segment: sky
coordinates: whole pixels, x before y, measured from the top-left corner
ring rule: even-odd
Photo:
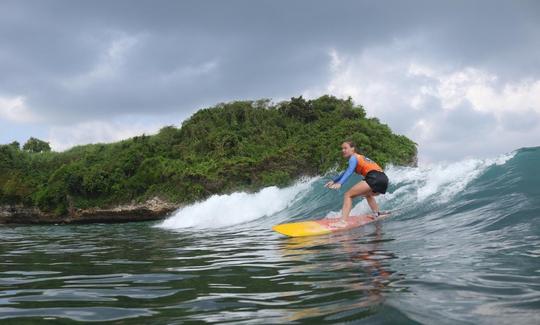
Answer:
[[[54,150],[61,151],[78,144],[116,141],[144,133],[151,134],[168,124],[178,126],[195,111],[221,102],[267,98],[277,102],[301,95],[308,99],[328,94],[343,98],[352,97],[356,103],[364,106],[369,116],[377,117],[395,132],[406,135],[418,143],[420,162],[454,161],[467,158],[494,157],[522,147],[540,145],[540,1],[507,0],[463,1],[293,1],[236,0],[218,1],[164,1],[0,0],[0,143],[24,142],[31,136],[49,141]]]

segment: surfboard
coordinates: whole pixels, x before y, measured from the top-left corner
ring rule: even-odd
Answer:
[[[390,214],[390,212],[382,212],[380,216],[375,219],[371,215],[351,216],[344,220],[340,218],[328,218],[317,220],[299,222],[280,224],[272,227],[273,230],[281,234],[291,237],[313,236],[320,235],[329,234],[334,232],[343,231],[363,226],[370,223],[387,218]]]

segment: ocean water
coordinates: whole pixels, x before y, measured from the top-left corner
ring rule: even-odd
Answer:
[[[540,151],[539,147],[523,149],[492,159],[470,159],[452,163],[427,165],[416,168],[391,167],[387,170],[391,183],[388,194],[378,199],[383,210],[394,210],[392,217],[351,231],[318,237],[286,238],[269,229],[277,223],[338,216],[343,192],[324,189],[325,177],[304,179],[287,188],[268,187],[257,193],[237,193],[215,196],[179,210],[164,221],[116,224],[19,226],[0,226],[0,320],[1,324],[107,322],[122,324],[246,323],[463,324],[540,324]],[[364,201],[356,200],[353,214],[369,211]]]

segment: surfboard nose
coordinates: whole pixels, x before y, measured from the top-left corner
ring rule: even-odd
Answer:
[[[326,234],[331,232],[328,228],[314,221],[307,221],[303,222],[289,223],[277,225],[271,228],[275,231],[284,235],[292,237],[310,236],[317,235]]]

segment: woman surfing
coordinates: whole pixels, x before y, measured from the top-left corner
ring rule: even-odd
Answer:
[[[344,194],[344,198],[341,218],[331,219],[312,220],[280,224],[272,227],[273,230],[287,236],[295,237],[321,235],[354,228],[362,226],[375,220],[380,216],[387,215],[380,213],[375,196],[386,193],[388,185],[388,178],[379,165],[363,155],[356,153],[354,142],[348,141],[344,141],[341,146],[343,156],[348,159],[349,164],[347,169],[332,181],[325,184],[326,187],[338,190],[343,185],[354,171],[363,176],[364,180],[355,185]],[[352,207],[352,199],[359,196],[364,196],[374,214],[355,217],[349,217]]]
[[[348,159],[348,168],[336,178],[325,184],[325,187],[338,190],[354,172],[362,175],[364,179],[352,187],[344,194],[344,198],[342,210],[342,223],[348,217],[352,208],[352,199],[359,196],[364,196],[373,213],[373,217],[376,218],[380,215],[380,209],[374,197],[380,194],[385,194],[388,186],[388,178],[379,165],[365,156],[357,153],[355,144],[351,141],[344,141],[341,146],[341,150],[344,157]]]

